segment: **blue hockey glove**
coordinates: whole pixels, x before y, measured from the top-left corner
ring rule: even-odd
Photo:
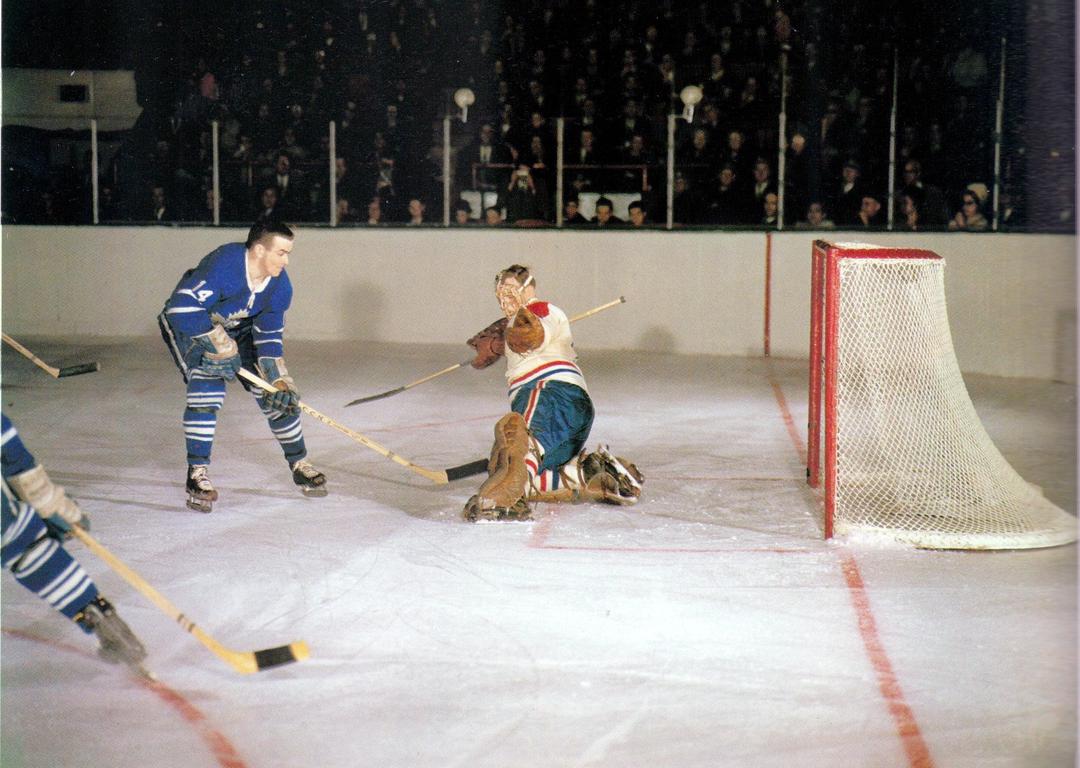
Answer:
[[[257,363],[261,377],[276,387],[277,391],[272,393],[268,392],[263,395],[263,401],[266,407],[290,415],[297,415],[300,411],[300,397],[294,381],[287,371],[283,358],[259,357]]]
[[[228,381],[234,380],[242,362],[236,343],[220,325],[216,325],[209,333],[193,337],[193,344],[187,356],[189,368],[198,370],[207,376],[220,377]]]

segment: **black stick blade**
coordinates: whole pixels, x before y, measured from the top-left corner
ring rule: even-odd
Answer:
[[[469,463],[446,469],[447,480],[451,481],[474,475],[485,473],[488,471],[489,459],[480,459]]]
[[[255,651],[254,656],[258,671],[303,660],[310,656],[305,642],[299,641],[289,645]]]
[[[58,377],[65,377],[79,375],[87,373],[96,372],[100,370],[100,366],[98,362],[87,363],[71,366],[59,369]]]
[[[353,400],[346,404],[345,407],[349,407],[355,405],[370,402],[388,397],[403,391],[407,388],[403,386],[392,390],[378,394]]]

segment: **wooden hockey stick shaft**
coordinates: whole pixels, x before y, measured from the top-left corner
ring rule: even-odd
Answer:
[[[471,362],[472,357],[459,363],[446,368],[410,383],[378,394],[357,399],[349,402],[344,407],[348,407],[385,398],[400,393],[431,380],[466,366]],[[620,296],[619,298],[568,319],[570,323],[583,319],[625,302],[625,297]]]
[[[573,323],[586,318],[613,307],[626,302],[625,296],[621,296],[616,299],[596,307],[592,309],[569,318],[569,322]]]
[[[245,652],[228,649],[194,623],[139,575],[79,526],[71,526],[72,533],[96,555],[164,613],[177,622],[186,631],[192,634],[207,648],[238,672],[248,674],[308,658],[309,650],[305,642],[299,641],[283,646],[256,651]]]
[[[364,435],[341,424],[304,403],[300,401],[299,406],[301,410],[324,424],[341,432],[357,442],[402,466],[433,481],[438,484],[445,484],[449,482],[448,472],[444,470],[433,470],[416,464],[393,452]],[[242,367],[237,373],[244,379],[268,392],[274,393],[278,391],[273,385]]]
[[[8,344],[29,359],[35,364],[54,378],[66,377],[100,370],[100,366],[97,362],[81,364],[62,368],[58,368],[47,364],[29,350],[6,333],[0,333],[4,342]]]

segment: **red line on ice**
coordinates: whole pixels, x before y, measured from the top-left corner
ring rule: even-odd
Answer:
[[[849,552],[842,554],[841,565],[849,594],[855,609],[859,630],[865,649],[878,680],[878,685],[896,727],[911,768],[933,768],[934,763],[913,712],[905,699],[892,665],[876,627],[876,623],[863,580],[854,556]],[[807,459],[805,445],[796,428],[781,387],[769,370],[769,379],[784,421],[801,461],[805,464]]]
[[[210,724],[206,716],[181,694],[160,681],[147,680],[139,676],[131,676],[176,710],[186,722],[194,726],[198,734],[210,749],[220,768],[248,768],[246,764],[230,741],[219,731]],[[46,645],[70,653],[93,659],[98,658],[77,647],[38,636],[21,630],[4,628],[2,632],[6,635]]]
[[[859,631],[878,680],[878,686],[896,726],[911,768],[931,768],[934,764],[911,707],[907,704],[890,660],[878,633],[876,624],[862,577],[855,559],[849,552],[842,556],[842,566],[846,583],[858,618]]]

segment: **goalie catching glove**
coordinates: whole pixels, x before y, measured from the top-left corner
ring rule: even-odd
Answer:
[[[482,369],[491,365],[497,360],[504,355],[505,349],[504,336],[508,323],[508,318],[503,317],[491,324],[469,339],[466,343],[476,351],[476,355],[470,364],[474,369]]]
[[[38,464],[29,470],[7,478],[7,482],[18,497],[36,510],[53,531],[58,531],[64,536],[70,535],[71,526],[77,525],[88,531],[90,526],[88,517],[83,513],[75,501],[68,497],[63,487],[54,484],[42,465]]]
[[[288,372],[283,358],[265,357],[259,357],[257,364],[261,377],[273,385],[278,391],[271,393],[266,391],[263,396],[263,402],[269,408],[290,415],[297,415],[300,411],[300,397],[293,379]]]
[[[221,325],[215,325],[210,332],[192,338],[193,343],[187,355],[186,363],[190,369],[197,369],[207,376],[220,377],[230,381],[234,379],[242,363],[237,345]]]

